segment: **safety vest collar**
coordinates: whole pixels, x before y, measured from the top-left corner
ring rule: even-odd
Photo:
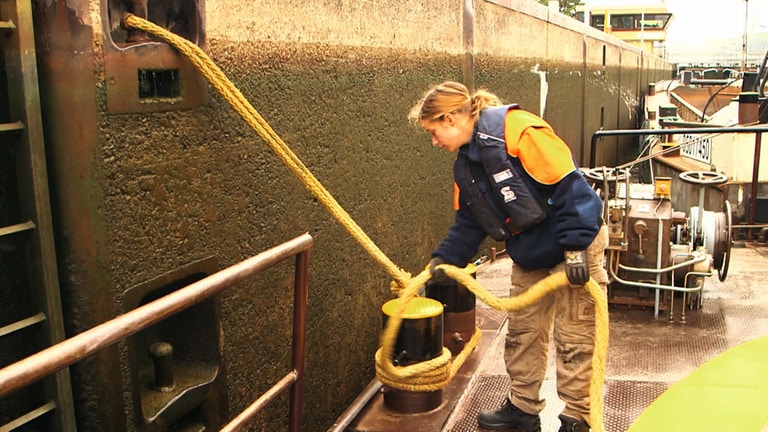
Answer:
[[[472,140],[465,153],[471,161],[481,162],[480,149],[481,143],[478,141],[487,141],[491,140],[501,143],[505,143],[505,119],[509,110],[516,109],[520,109],[519,104],[511,104],[507,105],[497,106],[487,108],[481,111],[476,125]]]

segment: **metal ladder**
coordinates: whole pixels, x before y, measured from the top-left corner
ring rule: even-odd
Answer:
[[[0,135],[0,160],[0,295],[5,303],[0,310],[0,367],[19,361],[24,357],[65,339],[52,224],[40,104],[31,0],[0,0],[0,34],[5,63],[5,78],[7,101],[0,100]],[[76,430],[73,401],[68,368],[0,400],[0,432],[9,432],[17,429],[71,432]]]

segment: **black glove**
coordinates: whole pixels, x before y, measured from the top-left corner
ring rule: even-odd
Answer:
[[[580,286],[586,284],[590,279],[588,258],[586,249],[579,251],[565,251],[565,273],[570,284]]]
[[[435,256],[430,260],[429,265],[429,270],[431,277],[430,281],[434,283],[440,283],[444,282],[448,279],[443,269],[436,269],[436,267],[442,264],[445,264],[445,262],[440,256]]]

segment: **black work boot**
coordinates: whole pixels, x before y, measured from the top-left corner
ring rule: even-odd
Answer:
[[[557,432],[589,432],[590,428],[589,424],[585,421],[574,418],[560,414],[559,418],[561,421],[561,426]]]
[[[541,432],[541,423],[538,415],[529,414],[522,411],[511,403],[507,398],[499,410],[482,411],[478,416],[478,424],[483,428],[493,430],[504,430],[518,432]]]

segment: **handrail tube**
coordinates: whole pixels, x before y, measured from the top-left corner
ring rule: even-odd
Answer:
[[[725,85],[730,84],[738,80],[720,79],[713,78],[711,79],[691,79],[690,84],[708,85]]]
[[[750,126],[748,127],[714,127],[692,128],[664,129],[634,129],[628,130],[624,129],[614,130],[599,130],[594,132],[591,138],[590,157],[589,167],[594,168],[596,153],[596,147],[598,138],[605,136],[628,136],[651,135],[699,134],[708,133],[757,133],[768,132],[768,126]]]
[[[752,180],[749,205],[750,204],[748,219],[748,223],[753,224],[755,221],[757,193],[759,177],[759,167],[761,148],[761,140],[762,134],[756,134],[755,138],[754,151],[752,176]],[[752,230],[747,230],[747,238],[751,240]]]
[[[709,124],[705,123],[684,121],[670,120],[667,118],[661,118],[658,122],[660,126],[665,127],[678,127],[695,128],[700,129],[702,128],[713,127]]]
[[[661,268],[663,252],[662,250],[663,240],[663,220],[654,209],[654,214],[656,214],[658,223],[657,238],[657,263],[656,261],[657,268]],[[655,298],[654,305],[654,317],[658,318],[660,298],[660,291],[657,289],[654,294]],[[656,283],[661,286],[661,273],[656,273]],[[627,191],[626,196],[629,197],[629,187],[625,190]],[[627,202],[627,208],[630,208],[628,200]],[[674,277],[671,282],[674,284]],[[626,217],[627,221],[630,217]],[[674,271],[671,272],[674,276]]]
[[[348,426],[367,405],[374,396],[379,392],[383,385],[383,383],[377,379],[373,379],[367,386],[339,417],[332,427],[326,432],[345,432]]]
[[[47,413],[57,409],[57,404],[53,401],[48,401],[48,402],[37,408],[5,424],[0,426],[0,432],[9,432],[17,429],[29,423]]]
[[[677,287],[669,285],[654,284],[639,282],[627,281],[620,278],[615,273],[612,268],[609,268],[609,272],[614,279],[619,282],[626,285],[633,286],[644,287],[654,289],[662,289],[671,291],[682,292],[690,292],[699,291],[702,287],[690,288]],[[709,276],[713,275],[713,273],[703,274],[704,275]]]
[[[663,268],[647,268],[629,267],[619,263],[619,268],[624,270],[631,271],[656,274],[654,273],[661,273],[679,268],[700,262],[705,260],[709,257],[707,255],[703,255],[703,256],[693,259],[679,263]]]
[[[36,225],[31,221],[27,221],[22,223],[6,226],[0,227],[0,237],[17,233],[32,230],[36,228]]]
[[[297,381],[298,373],[295,369],[287,374],[277,383],[244,410],[229,423],[220,429],[220,432],[235,432],[240,430],[244,426],[260,411],[269,403]]]
[[[687,285],[689,276],[699,276],[710,277],[714,275],[714,272],[697,272],[693,271],[695,272],[688,272],[684,277],[684,284]],[[703,285],[699,287],[696,288],[699,290],[703,289]]]
[[[47,319],[46,315],[41,312],[32,316],[7,325],[0,328],[0,337],[8,335],[26,328],[44,321]]]
[[[0,370],[0,397],[7,395],[44,377],[68,366],[79,360],[99,351],[118,341],[166,318],[221,291],[225,288],[241,281],[283,260],[309,248],[312,244],[312,237],[306,233],[218,272],[158,299],[135,309],[45,349]]]
[[[15,121],[17,122],[5,123],[0,123],[0,133],[5,132],[10,132],[21,131],[24,129],[24,125],[25,124],[20,121]],[[0,21],[0,28],[2,28],[2,21]]]

